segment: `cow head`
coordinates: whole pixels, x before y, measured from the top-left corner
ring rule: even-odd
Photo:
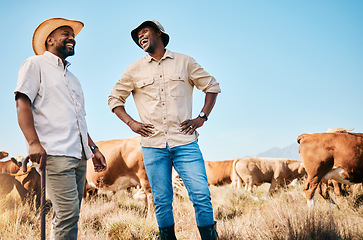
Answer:
[[[19,168],[22,167],[22,162],[20,161],[16,161],[18,160],[13,157],[11,159],[11,160],[14,164],[18,166]]]
[[[2,159],[8,156],[8,152],[2,151],[0,151],[0,159]]]

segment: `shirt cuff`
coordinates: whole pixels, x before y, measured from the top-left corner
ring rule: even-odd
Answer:
[[[125,106],[124,102],[121,101],[117,99],[113,98],[109,98],[108,103],[109,106],[111,111],[113,112],[113,110],[117,107],[121,106]]]
[[[221,90],[218,83],[216,84],[214,84],[209,86],[204,89],[203,90],[204,93],[220,93],[221,91]]]

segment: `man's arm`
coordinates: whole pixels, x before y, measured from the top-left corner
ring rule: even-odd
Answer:
[[[16,104],[18,120],[18,123],[28,143],[29,147],[29,151],[28,155],[29,159],[33,162],[38,162],[39,166],[40,171],[46,163],[47,154],[45,150],[40,143],[39,139],[34,126],[34,121],[32,112],[30,99],[25,95],[21,93],[17,93],[16,98]]]
[[[126,111],[124,107],[125,106],[119,106],[115,108],[114,107],[113,111],[118,117],[120,119],[131,128],[132,131],[144,137],[148,137],[153,135],[155,131],[151,130],[155,127],[151,124],[145,124],[138,122],[131,117]]]
[[[185,134],[193,134],[195,130],[203,125],[206,120],[207,119],[202,118],[198,116],[197,118],[185,121],[180,124],[181,130],[179,130]],[[207,117],[209,116],[215,104],[217,97],[218,93],[206,93],[204,105],[201,111],[205,113]]]
[[[93,149],[92,151],[94,155],[92,159],[94,167],[95,172],[101,172],[106,170],[107,169],[107,165],[105,157],[103,155],[98,148]],[[88,133],[88,141],[89,147],[96,146],[95,144]]]

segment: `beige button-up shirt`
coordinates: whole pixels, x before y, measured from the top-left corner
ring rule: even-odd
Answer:
[[[165,148],[167,142],[170,148],[191,143],[197,139],[198,134],[186,135],[180,132],[180,123],[188,119],[192,119],[192,104],[193,90],[194,86],[206,93],[218,93],[221,91],[218,82],[208,73],[192,58],[186,55],[167,50],[162,59],[158,61],[153,58],[148,54],[136,62],[132,63],[125,71],[122,75],[120,80],[114,86],[108,99],[108,103],[111,110],[119,106],[124,106],[127,97],[132,93],[142,123],[155,125],[154,135],[147,138],[141,136],[141,145],[145,147]]]
[[[47,51],[43,55],[33,56],[27,59],[20,68],[15,93],[22,93],[30,98],[35,128],[42,146],[46,151],[48,155],[73,157],[81,159],[82,155],[82,143],[87,159],[93,156],[88,144],[88,132],[85,117],[86,115],[84,103],[84,95],[79,81],[68,69],[70,63],[66,61],[64,66],[62,61],[59,57]]]

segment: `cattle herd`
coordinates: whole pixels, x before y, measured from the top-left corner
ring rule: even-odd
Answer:
[[[258,200],[254,192],[254,186],[258,186],[264,183],[271,183],[267,196],[271,196],[277,187],[286,186],[296,179],[305,181],[305,192],[308,206],[312,207],[314,203],[313,198],[316,190],[325,199],[335,204],[330,197],[328,189],[331,184],[336,195],[340,196],[343,186],[352,185],[361,186],[363,182],[363,134],[343,129],[330,130],[325,133],[303,134],[298,137],[299,151],[302,161],[280,158],[267,158],[255,157],[221,161],[204,161],[209,184],[219,186],[230,184],[237,189],[243,186],[253,199]],[[88,166],[84,197],[88,198],[101,193],[113,193],[121,189],[136,187],[140,188],[136,198],[145,199],[146,210],[149,216],[153,211],[151,190],[144,166],[139,137],[125,139],[120,139],[97,142],[97,145],[106,158],[108,166],[107,170],[103,172],[95,172],[92,166]],[[40,203],[40,176],[35,167],[29,166],[23,166],[26,171],[21,170],[23,157],[13,157],[9,160],[0,162],[0,197],[5,196],[15,188],[18,192],[23,203],[29,201],[33,207],[38,208]],[[173,183],[176,190],[181,188],[182,182],[178,174],[173,174]],[[8,157],[8,152],[0,151],[0,159]],[[92,164],[90,160],[88,164]]]

